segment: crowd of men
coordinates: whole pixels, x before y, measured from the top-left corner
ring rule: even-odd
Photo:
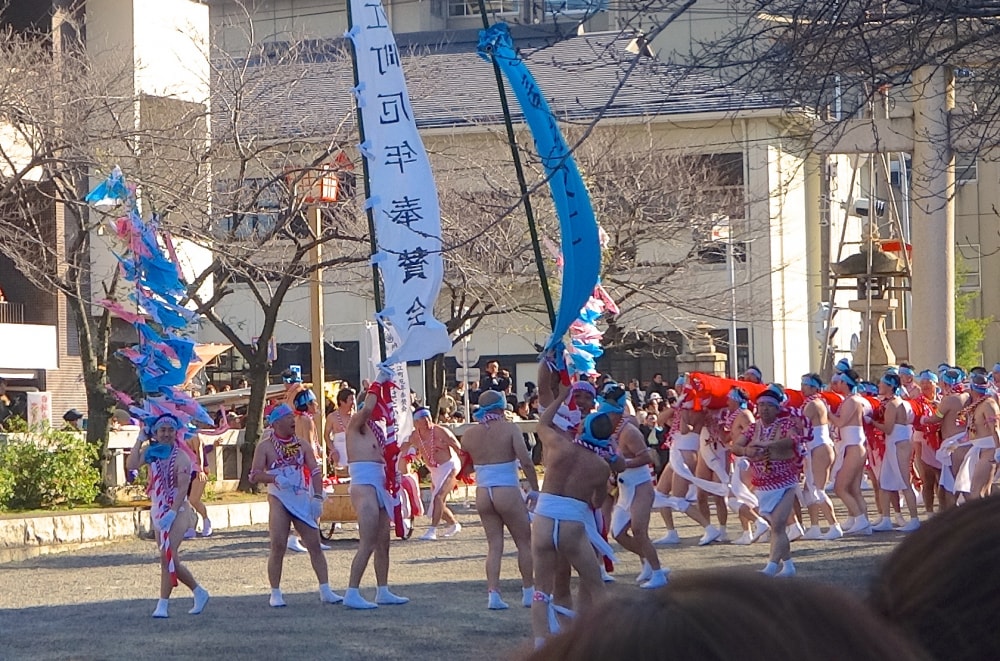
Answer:
[[[532,608],[533,635],[539,645],[576,610],[587,608],[614,577],[611,538],[642,560],[639,588],[656,589],[668,584],[670,570],[661,563],[662,547],[681,542],[672,517],[683,512],[704,528],[698,544],[770,542],[767,561],[760,573],[769,576],[795,576],[790,543],[798,538],[828,541],[891,530],[910,532],[920,527],[919,506],[929,514],[990,494],[1000,448],[998,390],[1000,366],[966,372],[948,365],[918,373],[907,363],[887,370],[876,383],[864,381],[845,359],[827,385],[816,373],[803,375],[798,392],[764,382],[760,370],[751,366],[740,381],[729,382],[724,406],[712,406],[685,375],[670,388],[658,378],[643,392],[635,381],[626,385],[610,380],[571,379],[552,354],[540,363],[536,390],[545,475],[541,484],[519,429],[508,419],[507,385],[497,369],[487,374],[499,382],[479,393],[474,425],[458,439],[421,407],[414,413],[415,432],[397,444],[391,413],[391,373],[381,372],[355,411],[355,391],[342,388],[325,424],[330,463],[348,468],[351,500],[358,517],[360,541],[344,596],[332,592],[317,531],[324,494],[316,456],[321,452],[315,430],[316,400],[308,389],[291,383],[285,402],[267,413],[269,428],[257,447],[250,479],[266,485],[271,508],[269,574],[274,608],[285,605],[280,590],[281,565],[291,525],[314,564],[322,601],[362,609],[407,602],[388,589],[390,526],[398,517],[393,486],[415,458],[428,467],[432,482],[431,525],[421,540],[434,541],[460,533],[461,527],[446,501],[465,463],[471,463],[477,477],[477,508],[487,534],[487,607],[507,609],[498,588],[505,527],[517,546],[523,605]],[[132,456],[157,466],[153,482],[154,520],[162,532],[163,573],[157,617],[165,616],[169,586],[179,578],[195,590],[195,612],[203,609],[209,597],[175,558],[182,536],[170,529],[176,514],[184,510],[189,460],[175,449],[150,449],[177,436],[176,424],[160,419],[151,425],[157,444],[137,444]],[[360,582],[373,556],[377,588],[374,602],[360,596]],[[651,541],[648,528],[654,510],[662,515],[668,534]],[[827,492],[831,489],[849,515],[841,522]],[[739,520],[740,534],[729,540],[729,512]],[[580,579],[576,598],[569,589],[571,569]]]

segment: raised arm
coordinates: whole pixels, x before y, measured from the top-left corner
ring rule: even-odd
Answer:
[[[367,426],[375,406],[378,402],[378,398],[377,393],[383,388],[385,383],[390,382],[393,375],[392,371],[382,368],[379,372],[374,383],[367,388],[363,407],[357,413],[353,414],[347,426],[349,430],[357,432]]]

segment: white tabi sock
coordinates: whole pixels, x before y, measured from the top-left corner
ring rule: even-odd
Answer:
[[[272,588],[269,603],[271,607],[285,607],[286,605],[280,588]]]
[[[493,610],[503,610],[509,608],[508,604],[502,601],[500,594],[496,591],[490,590],[488,594],[488,609]]]
[[[790,559],[782,561],[782,569],[775,576],[782,577],[790,577],[795,576],[796,570],[793,561]]]
[[[649,562],[643,559],[642,564],[642,568],[639,574],[636,578],[636,582],[641,584],[647,581],[651,578],[653,570]]]
[[[522,605],[527,608],[531,607],[534,591],[533,585],[528,587],[522,587]]]
[[[344,595],[344,599],[343,603],[345,607],[363,610],[378,608],[377,604],[365,600],[360,594],[358,588],[350,588],[349,586]]]
[[[779,568],[778,564],[773,561],[769,561],[763,570],[759,572],[767,576],[773,576],[778,573]]]
[[[203,611],[209,600],[210,595],[202,586],[197,585],[193,591],[194,604],[192,609],[187,612],[193,615],[198,615]]]
[[[319,585],[320,601],[323,603],[337,604],[343,601],[343,597],[332,590],[327,582]]]
[[[667,579],[667,571],[661,568],[657,570],[652,570],[650,580],[644,583],[640,587],[643,589],[654,589],[666,586],[668,582]]]
[[[169,618],[168,609],[168,599],[160,598],[158,600],[156,608],[152,614],[152,617],[157,618]]]
[[[409,598],[398,596],[389,591],[388,586],[377,586],[376,603],[380,605],[401,605],[409,602]]]

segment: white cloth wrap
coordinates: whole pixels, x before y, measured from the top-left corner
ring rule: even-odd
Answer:
[[[758,509],[761,514],[771,514],[778,505],[786,493],[790,491],[795,492],[796,486],[790,486],[771,490],[757,489],[756,494],[758,501]]]
[[[712,443],[711,441],[701,443],[699,453],[705,465],[709,467],[722,484],[728,483],[729,479],[727,449],[725,445]]]
[[[718,483],[696,477],[691,471],[684,459],[682,449],[675,444],[670,450],[670,459],[669,464],[675,474],[691,484],[715,496],[725,497],[728,492],[728,487],[726,483]],[[671,505],[666,505],[674,509],[678,509]],[[696,446],[693,451],[698,451]],[[681,511],[687,511],[685,507]]]
[[[700,444],[700,436],[698,432],[692,432],[694,431],[684,434],[676,434],[673,439],[671,447],[679,450],[690,451],[698,451]]]
[[[859,426],[847,426],[839,428],[839,440],[834,443],[835,451],[835,461],[831,471],[831,481],[835,481],[838,473],[843,464],[847,448],[853,446],[864,446],[866,439],[863,428]]]
[[[631,510],[634,499],[636,487],[642,484],[652,482],[652,477],[648,464],[637,467],[629,468],[618,475],[618,496],[611,515],[610,530],[612,536],[617,537],[628,525],[632,519]]]
[[[431,508],[428,516],[434,519],[434,499],[443,487],[446,480],[453,471],[456,477],[461,468],[461,464],[454,451],[450,451],[450,456],[448,460],[434,467],[428,466],[432,483],[431,502]],[[444,497],[447,498],[447,493]]]
[[[348,465],[347,449],[346,444],[346,432],[338,432],[333,435],[332,442],[333,446],[339,457],[338,463],[335,465],[338,467],[343,467]]]
[[[811,451],[822,445],[834,445],[829,431],[829,427],[826,423],[821,425],[814,425],[812,428],[812,438],[807,444],[807,449]]]
[[[899,463],[896,443],[910,441],[912,437],[912,425],[895,424],[890,432],[886,437],[885,448],[885,454],[883,458],[879,475],[879,484],[880,488],[887,491],[898,492],[910,488],[909,474],[903,475]]]
[[[492,502],[493,497],[492,488],[497,487],[510,487],[521,488],[518,473],[519,461],[515,459],[509,462],[494,464],[474,465],[477,489],[486,489]]]
[[[971,447],[964,458],[955,476],[954,487],[954,493],[971,493],[973,476],[978,463],[983,460],[984,454],[988,452],[987,457],[994,452],[995,446],[992,436],[975,439],[970,442]]]
[[[758,507],[759,502],[757,497],[752,488],[744,482],[744,475],[747,475],[750,469],[750,461],[745,457],[734,458],[732,474],[729,483],[732,495],[728,500],[728,505],[734,514],[738,514],[740,506],[743,505],[752,508]]]
[[[950,493],[957,493],[956,488],[956,474],[952,472],[952,453],[960,447],[968,445],[969,441],[965,430],[963,429],[942,442],[941,446],[937,451],[935,456],[941,465],[940,486]]]
[[[266,473],[276,476],[281,476],[284,483],[292,486],[280,489],[276,483],[267,483],[267,493],[279,501],[289,514],[313,528],[319,528],[318,522],[312,517],[312,509],[313,491],[305,483],[305,478],[302,468],[295,465],[289,465],[278,468],[270,469]]]
[[[534,511],[535,516],[541,516],[553,520],[553,545],[558,551],[559,545],[559,523],[563,521],[574,521],[583,525],[588,539],[597,552],[617,563],[612,547],[603,538],[597,526],[593,512],[588,503],[572,498],[546,493],[540,493]]]
[[[389,493],[385,486],[386,480],[385,464],[380,462],[349,462],[348,467],[351,483],[349,490],[353,490],[354,486],[370,486],[374,488],[380,508],[384,509],[391,517],[396,503]]]
[[[935,450],[927,442],[924,432],[918,430],[914,430],[913,437],[913,442],[919,446],[919,455],[921,460],[930,467],[940,470],[942,465],[937,458]],[[916,448],[915,455],[916,457]]]

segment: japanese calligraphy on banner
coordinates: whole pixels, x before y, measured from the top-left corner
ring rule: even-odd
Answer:
[[[373,211],[377,250],[372,259],[381,272],[385,293],[385,305],[377,317],[394,328],[400,340],[399,346],[385,359],[387,364],[426,359],[449,350],[452,344],[445,326],[434,317],[433,310],[441,285],[443,270],[441,251],[439,202],[428,159],[415,123],[394,37],[389,26],[380,0],[350,0],[351,26],[346,35],[353,43],[359,84],[353,89],[363,122],[365,139],[359,148],[368,165],[370,195],[365,206]]]
[[[394,372],[393,383],[398,387],[393,390],[393,406],[397,429],[396,438],[401,442],[405,442],[413,431],[412,409],[410,405],[410,387],[405,363],[394,363],[387,366]],[[362,341],[361,345],[368,359],[367,364],[362,364],[362,372],[369,381],[374,380],[379,370],[379,349],[378,326],[372,323],[367,323],[362,335]],[[399,342],[392,328],[388,326],[385,330],[386,350],[390,355],[398,349]]]
[[[546,171],[553,200],[560,221],[563,274],[559,307],[552,333],[545,345],[546,350],[557,345],[590,298],[598,281],[601,259],[598,229],[588,193],[556,120],[532,75],[514,49],[507,25],[500,22],[481,32],[478,49],[482,57],[489,62],[491,53],[515,93],[526,122],[531,130],[538,155]]]

